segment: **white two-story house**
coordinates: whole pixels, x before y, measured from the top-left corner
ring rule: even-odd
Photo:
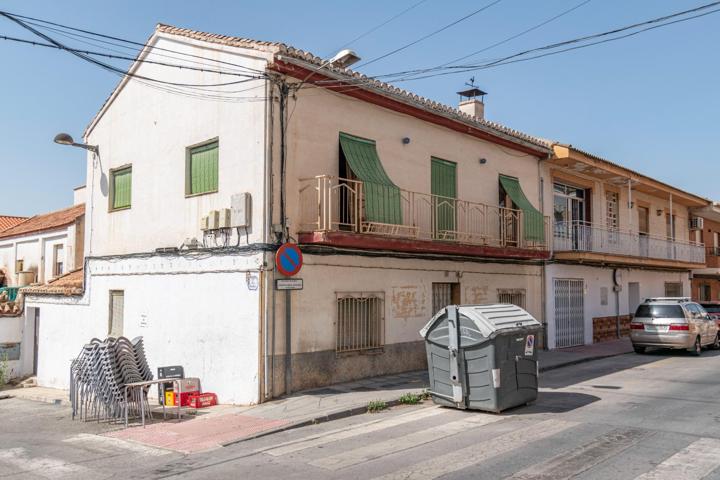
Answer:
[[[122,80],[84,132],[84,142],[93,147],[87,158],[86,260],[82,288],[49,288],[26,295],[40,322],[39,384],[64,388],[70,360],[90,338],[110,335],[143,336],[150,366],[183,365],[186,375],[201,377],[204,388],[217,392],[222,402],[255,403],[291,391],[371,376],[425,368],[425,349],[418,332],[437,310],[450,303],[512,302],[524,306],[543,322],[543,262],[550,257],[551,233],[539,176],[540,164],[553,153],[546,142],[483,119],[483,103],[470,91],[458,110],[362,76],[339,65],[287,46],[159,25],[126,78]],[[285,242],[299,243],[304,259],[301,290],[279,291],[276,282],[284,277],[274,266],[277,246]],[[173,68],[148,62],[172,54],[174,63],[203,68]]]

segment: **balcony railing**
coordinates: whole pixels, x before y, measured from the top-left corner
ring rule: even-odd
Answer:
[[[705,263],[705,247],[701,244],[679,241],[668,238],[618,230],[584,222],[555,222],[554,227],[554,251],[571,251],[590,252],[665,260],[672,260],[693,263]]]
[[[706,256],[711,257],[719,257],[720,255],[720,247],[712,246],[708,247],[706,247]]]
[[[524,211],[394,188],[379,201],[376,189],[369,201],[364,182],[325,175],[301,180],[300,196],[301,204],[301,231],[342,231],[426,240],[438,240],[477,245],[548,250],[550,227],[549,218],[545,216],[534,235],[525,235]],[[390,218],[394,221],[377,221]]]

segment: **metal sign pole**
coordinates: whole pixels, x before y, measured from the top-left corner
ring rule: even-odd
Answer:
[[[287,395],[291,393],[292,387],[292,378],[291,355],[291,290],[285,290],[285,394]]]

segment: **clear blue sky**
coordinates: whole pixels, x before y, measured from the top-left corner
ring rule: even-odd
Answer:
[[[717,142],[720,134],[717,47],[720,42],[720,13],[615,42],[543,59],[476,72],[476,84],[490,93],[486,100],[486,117],[525,132],[569,143],[698,194],[720,200]],[[67,131],[77,138],[118,81],[116,77],[64,53],[0,40],[0,57],[2,61],[0,137],[3,147],[0,159],[0,214],[30,215],[71,205],[73,187],[84,184],[84,152],[51,143],[56,132]],[[74,2],[6,0],[0,8],[144,42],[158,21],[199,30],[266,40],[282,41],[326,57],[343,44],[418,0],[346,2],[325,0],[309,2],[179,1]],[[488,10],[420,44],[367,67],[365,73],[376,74],[440,64],[503,39],[575,5],[581,0],[504,0]],[[699,5],[710,0],[594,0],[579,9],[531,33],[483,54],[480,60],[604,30]],[[486,2],[428,0],[420,6],[351,46],[365,59],[373,58],[477,9]],[[463,74],[403,83],[402,87],[450,105],[458,102],[455,93],[472,74]],[[32,37],[6,19],[0,19],[0,35]]]

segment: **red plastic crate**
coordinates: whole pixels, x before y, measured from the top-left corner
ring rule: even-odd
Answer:
[[[189,406],[193,408],[203,408],[212,406],[217,405],[217,395],[214,393],[207,392],[205,393],[194,393],[189,396]]]

